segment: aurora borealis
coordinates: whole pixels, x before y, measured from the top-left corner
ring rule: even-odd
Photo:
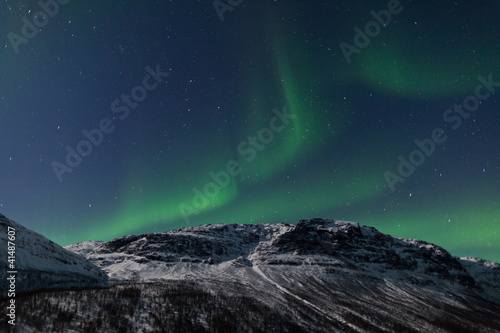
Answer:
[[[500,23],[498,19],[500,1],[467,1],[401,1],[402,10],[348,64],[339,45],[343,42],[353,44],[356,26],[362,30],[375,12],[386,9],[389,1],[322,1],[314,4],[303,1],[243,1],[220,19],[211,1],[149,1],[144,4],[133,2],[61,1],[57,11],[42,29],[14,52],[8,33],[22,35],[23,17],[31,19],[41,10],[36,1],[3,2],[0,8],[2,45],[0,52],[0,134],[4,141],[0,151],[0,212],[62,245],[93,239],[106,240],[132,233],[158,232],[193,225],[213,223],[296,223],[301,219],[317,217],[356,221],[397,237],[415,238],[439,244],[456,256],[475,256],[500,262],[500,86],[456,129],[442,119],[447,109],[474,93],[480,75],[500,83]],[[416,148],[414,141],[431,137],[434,128],[442,128],[448,138],[404,181],[391,190],[383,174],[397,169],[399,155],[406,157]],[[68,145],[76,151],[79,141],[87,139],[82,132],[98,128],[102,119],[109,119],[114,127],[60,182],[52,166],[54,161],[64,163]],[[113,111],[111,105],[124,94],[142,99],[137,86],[143,84],[148,68],[168,71],[168,77],[125,114]],[[211,194],[196,204],[192,201],[207,188]],[[195,212],[185,219],[187,205]],[[276,115],[285,112],[291,116],[283,120]],[[213,178],[221,174],[220,184]]]

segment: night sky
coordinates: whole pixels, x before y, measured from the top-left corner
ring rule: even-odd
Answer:
[[[133,233],[159,232],[187,226],[214,223],[296,223],[301,219],[317,217],[349,220],[372,226],[395,237],[414,238],[436,243],[457,256],[475,256],[500,262],[500,36],[500,1],[370,1],[229,0],[213,1],[45,1],[45,10],[35,1],[3,1],[0,6],[0,138],[0,212],[62,245],[94,239],[106,240]]]

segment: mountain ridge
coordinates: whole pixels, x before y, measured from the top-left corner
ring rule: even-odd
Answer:
[[[0,223],[14,225],[18,233],[18,246],[26,252],[18,258],[27,261],[26,267],[38,274],[48,272],[59,277],[49,285],[33,285],[45,289],[16,297],[18,321],[16,329],[0,321],[0,331],[15,332],[17,328],[27,331],[183,332],[187,331],[210,332],[406,332],[500,332],[500,264],[475,258],[456,258],[440,246],[419,240],[396,238],[355,222],[315,218],[292,224],[219,224],[196,226],[156,233],[123,236],[107,242],[89,241],[60,248],[45,238],[1,216]],[[88,266],[91,273],[76,281],[84,289],[68,290],[75,282],[72,273]],[[0,307],[6,307],[8,300],[0,298]],[[66,267],[59,259],[67,261]]]
[[[15,292],[19,293],[46,289],[103,286],[107,286],[107,275],[97,267],[79,255],[67,250],[43,236],[15,222],[0,214],[0,229],[5,231],[0,234],[0,261],[7,266],[8,253],[7,248],[9,240],[7,230],[15,230],[14,238],[11,243],[15,244],[14,259],[12,268],[0,270],[0,297],[6,297],[8,288],[7,279],[8,271],[16,271],[15,278]]]
[[[210,294],[222,294],[253,302],[253,306],[263,312],[259,315],[246,308],[254,316],[264,316],[264,304],[280,311],[272,313],[284,323],[300,311],[294,323],[308,332],[419,331],[452,332],[461,331],[500,332],[500,264],[475,258],[457,258],[441,247],[421,240],[395,238],[355,222],[315,218],[300,221],[296,224],[218,224],[190,227],[158,233],[125,236],[106,242],[79,243],[66,248],[81,254],[108,273],[110,280],[119,283],[134,281],[163,287],[175,283],[193,283]],[[211,330],[192,315],[188,315],[193,323]],[[249,328],[265,331],[262,326],[249,324]],[[198,316],[209,310],[200,310]],[[238,313],[244,319],[246,314]]]
[[[316,218],[308,220],[302,220],[295,224],[217,224],[189,227],[156,233],[123,236],[107,242],[93,241],[66,246],[65,248],[82,255],[109,273],[111,279],[125,280],[129,275],[121,276],[118,272],[126,270],[136,273],[134,279],[150,279],[161,278],[161,274],[153,275],[145,274],[149,270],[143,266],[152,265],[161,266],[166,276],[175,275],[174,265],[190,263],[202,266],[227,264],[251,267],[260,264],[272,265],[285,264],[295,266],[312,263],[347,267],[355,267],[361,271],[374,270],[382,274],[396,270],[413,273],[422,276],[437,276],[442,280],[461,284],[468,287],[485,288],[500,288],[500,264],[476,258],[460,258],[451,256],[449,252],[437,245],[420,240],[397,238],[378,232],[374,227],[360,226],[357,222],[341,221]],[[496,274],[484,274],[491,268]],[[432,283],[429,278],[421,283]]]

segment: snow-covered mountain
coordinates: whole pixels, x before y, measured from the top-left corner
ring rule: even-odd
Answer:
[[[16,293],[43,289],[100,286],[107,285],[107,275],[100,269],[82,257],[61,247],[43,236],[24,227],[0,214],[0,260],[2,267],[0,274],[0,297],[6,297],[8,288],[7,271],[17,271],[15,289]],[[15,246],[14,260],[8,261],[8,249],[9,235],[8,230],[15,230],[13,242]],[[9,267],[10,263],[14,266]]]
[[[199,226],[159,233],[124,236],[108,242],[93,241],[67,246],[67,250],[73,251],[107,272],[112,283],[109,288],[74,291],[47,292],[21,299],[19,303],[19,327],[27,331],[84,332],[500,332],[500,264],[473,258],[455,258],[440,246],[417,240],[395,238],[354,222],[312,219],[300,221],[297,225],[285,224],[226,225],[222,224]],[[0,323],[0,329],[12,329]]]
[[[313,219],[300,221],[297,225],[283,224],[230,225],[222,224],[190,227],[161,233],[125,236],[108,242],[86,242],[65,247],[85,257],[107,272],[111,280],[119,281],[135,281],[166,286],[175,283],[195,284],[199,289],[212,294],[224,293],[276,309],[279,314],[272,314],[285,323],[289,314],[294,319],[294,323],[305,331],[323,332],[397,331],[500,331],[500,264],[473,258],[455,258],[440,246],[417,240],[395,238],[354,222]],[[197,317],[206,315],[201,309],[191,315],[194,322],[210,331],[213,327]],[[245,331],[261,327],[249,325]]]
[[[340,271],[355,272],[380,278],[388,278],[406,281],[416,285],[430,285],[448,283],[468,288],[500,290],[500,264],[474,258],[456,258],[439,246],[418,240],[394,238],[379,232],[375,228],[361,226],[355,222],[313,219],[300,221],[297,225],[283,224],[228,225],[224,224],[198,226],[158,233],[125,236],[108,242],[90,241],[67,246],[68,250],[80,254],[107,272],[112,280],[150,280],[180,278],[187,276],[211,276],[215,278],[234,280],[234,272],[242,270],[256,272],[260,275],[259,268],[278,267],[285,273],[288,269],[298,268],[306,270],[314,268],[334,268]]]

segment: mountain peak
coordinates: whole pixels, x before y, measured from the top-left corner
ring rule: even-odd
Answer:
[[[16,271],[16,292],[23,292],[42,289],[82,287],[86,286],[106,285],[107,275],[100,269],[80,256],[65,249],[43,236],[15,222],[0,214],[0,230],[15,230],[14,239],[15,249],[13,267],[12,271]],[[0,262],[7,263],[7,255],[8,233],[3,231],[0,235]],[[0,297],[7,295],[7,270],[0,270]]]
[[[50,280],[50,287],[75,285],[86,286],[97,285],[105,280],[99,267],[108,274],[111,282],[104,288],[65,292],[51,292],[47,300],[34,296],[26,302],[31,307],[19,318],[30,318],[36,313],[37,325],[26,319],[21,323],[28,332],[40,327],[66,327],[69,332],[85,323],[88,331],[109,330],[121,321],[133,330],[158,331],[158,327],[185,327],[189,324],[204,328],[199,331],[216,331],[221,318],[226,318],[224,325],[233,325],[229,331],[239,331],[234,327],[235,318],[245,325],[245,330],[301,332],[428,331],[483,331],[500,329],[500,265],[475,258],[456,258],[439,246],[419,240],[396,238],[355,222],[315,218],[300,221],[296,224],[220,224],[196,226],[156,233],[123,236],[108,242],[91,241],[65,247],[75,253],[70,256],[48,240],[2,217],[0,223],[14,225],[27,254],[19,258],[38,258],[36,265],[20,265],[24,276],[37,273],[40,281]],[[82,266],[90,269],[75,281],[75,273],[81,273]],[[61,302],[72,304],[63,311],[58,307]],[[100,313],[101,324],[92,320],[95,313]],[[51,303],[48,312],[57,313],[47,318],[47,302]],[[61,259],[69,262],[60,264]]]
[[[186,264],[192,270],[190,274],[226,275],[228,267],[250,268],[261,265],[282,265],[288,267],[311,265],[324,271],[333,266],[343,270],[352,270],[381,279],[388,277],[418,285],[437,285],[445,283],[457,284],[467,288],[480,288],[482,284],[490,288],[493,282],[477,282],[467,270],[474,264],[462,265],[461,259],[451,256],[449,252],[434,244],[419,240],[395,238],[379,232],[374,228],[360,225],[355,222],[316,218],[299,221],[296,225],[290,224],[217,224],[188,227],[159,233],[124,236],[108,242],[90,243],[80,243],[66,248],[82,255],[106,271],[112,279],[123,280],[131,279],[152,280],[176,277],[181,278],[186,271]]]

